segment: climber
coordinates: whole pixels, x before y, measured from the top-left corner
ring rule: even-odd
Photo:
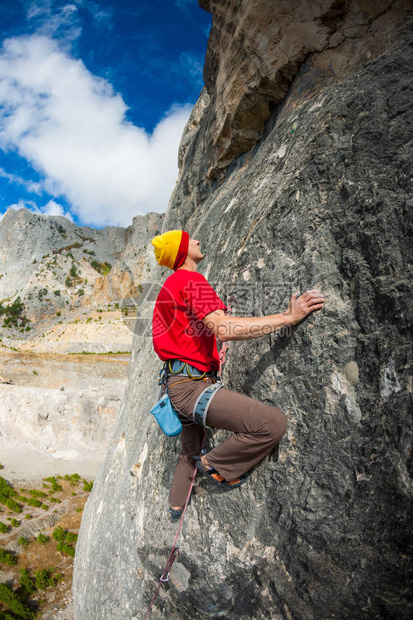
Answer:
[[[286,429],[286,417],[281,410],[224,388],[214,390],[203,417],[193,413],[197,401],[207,387],[216,383],[219,364],[217,341],[234,341],[252,339],[267,335],[285,326],[294,326],[312,312],[323,308],[324,296],[317,290],[310,290],[299,296],[293,294],[286,312],[260,317],[237,317],[226,314],[227,308],[207,281],[196,269],[203,258],[199,241],[191,238],[186,231],[172,230],[151,239],[158,265],[167,267],[174,272],[167,278],[158,295],[153,314],[153,345],[157,354],[166,364],[167,384],[170,400],[183,425],[182,448],[175,471],[169,497],[171,507],[169,511],[173,519],[181,515],[190,487],[195,463],[199,470],[228,489],[238,487],[245,482],[245,474],[266,457],[278,444]],[[224,442],[194,461],[199,454],[206,422],[209,426],[234,432]]]

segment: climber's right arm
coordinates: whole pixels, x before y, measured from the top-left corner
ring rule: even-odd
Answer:
[[[321,292],[317,290],[312,290],[306,292],[298,298],[296,294],[292,296],[287,311],[282,313],[260,317],[239,317],[226,315],[223,310],[218,310],[210,313],[203,318],[203,323],[212,332],[220,342],[252,339],[264,336],[284,327],[296,325],[312,312],[322,308],[325,299]]]

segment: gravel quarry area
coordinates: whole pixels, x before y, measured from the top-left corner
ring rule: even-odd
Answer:
[[[46,476],[71,474],[75,472],[86,478],[94,478],[106,449],[126,386],[129,368],[129,355],[71,355],[12,352],[0,355],[0,435],[0,462],[4,467],[1,474],[10,481],[21,479],[36,480]]]
[[[29,444],[17,441],[0,438],[0,462],[4,467],[0,472],[2,476],[10,482],[23,481],[35,481],[49,476],[79,473],[82,477],[91,479],[95,477],[102,460],[102,453],[96,453],[88,459],[75,451],[63,450],[52,454],[45,451],[37,450]]]

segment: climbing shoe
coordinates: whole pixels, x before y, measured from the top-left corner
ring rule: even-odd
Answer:
[[[177,510],[170,508],[169,507],[168,511],[170,515],[172,521],[179,519],[182,515],[183,511],[183,508],[179,509],[181,510]]]
[[[208,468],[202,462],[200,457],[193,457],[196,462],[197,470],[208,475],[223,487],[234,489],[242,485],[247,479],[243,476],[242,476],[231,481],[227,481],[223,476],[218,473],[216,469],[212,467]]]
[[[181,509],[177,510],[170,508],[168,510],[169,515],[170,513],[171,521],[174,521],[180,518],[182,515],[184,509],[184,505]],[[188,506],[190,505],[192,497],[192,494],[188,502]]]

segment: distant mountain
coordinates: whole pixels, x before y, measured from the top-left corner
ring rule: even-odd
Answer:
[[[25,208],[17,210],[9,208],[0,222],[0,304],[9,305],[19,297],[24,303],[26,316],[33,322],[54,316],[57,311],[79,306],[92,306],[121,299],[128,294],[133,295],[141,282],[150,278],[151,266],[155,265],[150,240],[155,235],[159,233],[162,227],[163,215],[155,213],[134,217],[131,226],[126,228],[109,226],[100,230],[76,225],[65,217],[36,214]]]

